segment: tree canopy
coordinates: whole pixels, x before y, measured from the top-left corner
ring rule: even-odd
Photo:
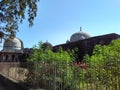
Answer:
[[[30,26],[34,25],[33,24],[33,21],[36,16],[37,10],[37,2],[40,0],[0,0],[0,32],[1,34],[0,35],[4,35],[2,33],[7,34],[12,31],[16,32],[17,29],[18,31],[18,25],[23,22],[23,20],[27,17],[28,17],[28,21]]]

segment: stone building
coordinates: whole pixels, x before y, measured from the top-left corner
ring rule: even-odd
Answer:
[[[30,53],[31,49],[27,49],[26,51],[26,47],[25,49],[22,41],[23,40],[21,40],[15,36],[16,35],[12,32],[10,36],[6,39],[5,40],[3,46],[3,48],[0,52],[0,62],[20,62],[25,61],[26,57],[28,57],[28,56],[31,52]]]
[[[65,50],[69,50],[67,51],[71,50],[75,50],[75,53],[77,57],[76,60],[78,61],[82,61],[84,56],[87,54],[92,55],[93,50],[95,46],[96,45],[100,44],[101,45],[108,45],[111,41],[115,39],[120,38],[120,35],[113,33],[99,36],[91,37],[88,33],[84,32],[80,29],[80,31],[75,33],[71,35],[70,40],[66,40],[68,41],[64,44],[57,45],[53,47],[53,51],[57,51],[59,47],[62,47],[64,51]]]
[[[33,53],[33,49],[31,48],[24,48],[24,46],[22,40],[16,37],[14,33],[12,32],[10,36],[6,39],[5,40],[3,46],[3,48],[0,52],[0,62],[26,62],[28,57]],[[52,44],[47,41],[44,43],[43,44],[43,45],[45,49],[48,45],[52,50],[53,45],[52,47]]]

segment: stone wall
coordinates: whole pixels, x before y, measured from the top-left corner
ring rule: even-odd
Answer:
[[[7,77],[11,79],[13,79],[17,81],[24,81],[26,78],[26,73],[29,71],[27,69],[20,66],[21,64],[18,62],[0,62],[0,74]]]

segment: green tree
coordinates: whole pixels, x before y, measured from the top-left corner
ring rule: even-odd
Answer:
[[[92,74],[94,80],[92,81],[101,81],[99,82],[107,86],[111,86],[115,88],[112,90],[117,90],[118,88],[118,84],[120,84],[120,77],[119,79],[120,73],[120,39],[115,39],[117,40],[113,40],[109,45],[100,46],[102,45],[96,45],[92,56],[86,55],[85,58],[86,61],[88,66],[88,71],[91,71],[87,73],[91,73],[91,76]]]
[[[0,35],[4,35],[2,33],[7,34],[5,33],[9,33],[9,32],[18,30],[18,26],[21,22],[22,23],[26,16],[28,17],[28,21],[30,26],[34,25],[33,24],[33,21],[36,16],[37,8],[37,2],[40,0],[0,0],[0,29],[1,33],[0,31],[1,34]]]
[[[29,66],[30,64],[29,70],[35,73],[31,76],[27,78],[29,79],[26,79],[31,81],[29,82],[35,82],[35,86],[37,82],[38,83],[41,83],[42,85],[43,86],[39,86],[39,87],[47,89],[47,88],[51,88],[51,90],[56,90],[60,88],[61,87],[65,88],[64,89],[68,87],[71,83],[73,79],[72,77],[73,75],[71,65],[72,67],[71,63],[73,62],[73,58],[71,58],[71,56],[70,52],[68,53],[67,51],[63,51],[62,48],[58,48],[60,49],[56,52],[54,52],[48,47],[44,48],[43,44],[41,43],[43,42],[39,42],[38,45],[34,46],[33,49],[34,53],[28,58]],[[48,86],[46,85],[49,84]],[[48,87],[49,86],[51,87]]]

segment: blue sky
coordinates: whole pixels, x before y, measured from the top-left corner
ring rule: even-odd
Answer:
[[[34,26],[30,28],[26,20],[21,26],[20,24],[20,30],[17,34],[17,38],[18,36],[24,43],[24,48],[29,47],[29,48],[36,44],[40,41],[46,42],[47,39],[53,46],[56,45],[60,44],[65,43],[67,39],[69,40],[71,35],[74,33],[79,31],[81,26],[83,30],[84,31],[88,33],[92,36],[96,36],[105,34],[114,33],[120,34],[120,0],[40,0],[40,1],[38,4],[38,11],[37,16],[34,21]]]

